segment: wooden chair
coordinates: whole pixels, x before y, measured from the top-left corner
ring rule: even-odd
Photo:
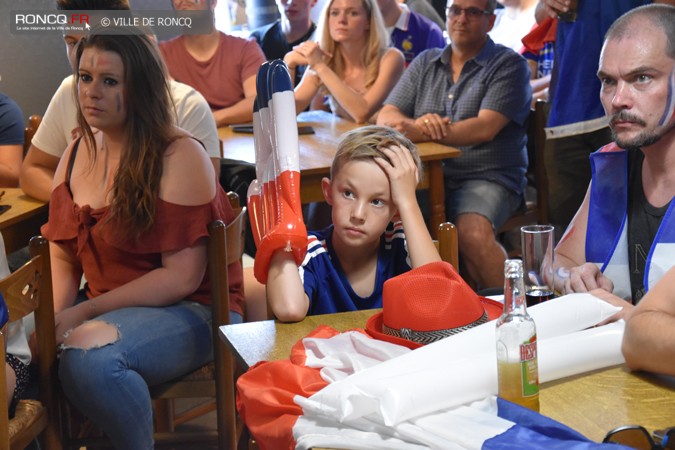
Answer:
[[[437,235],[438,238],[435,242],[436,245],[442,260],[449,263],[459,272],[458,236],[456,226],[450,222],[444,222],[439,225]]]
[[[24,146],[23,154],[24,158],[29,149],[30,148],[32,139],[38,128],[40,124],[42,119],[42,115],[31,115],[28,119],[25,129]]]
[[[538,101],[528,120],[528,139],[532,150],[529,155],[530,162],[527,170],[528,184],[534,184],[536,191],[536,201],[527,201],[525,210],[517,212],[500,227],[496,234],[501,235],[513,230],[519,230],[522,226],[535,223],[548,224],[548,183],[544,161],[544,153],[546,137],[544,129],[546,124],[545,101]]]
[[[231,354],[219,336],[219,327],[229,324],[229,290],[227,269],[228,265],[240,260],[243,254],[246,207],[235,208],[236,219],[226,227],[222,221],[217,221],[210,225],[209,260],[209,274],[212,284],[213,326],[214,362],[178,380],[151,388],[152,399],[164,399],[210,397],[216,399],[217,423],[217,435],[201,432],[196,436],[192,433],[178,433],[171,431],[174,425],[187,421],[210,410],[200,410],[188,412],[186,416],[174,416],[173,423],[168,425],[169,431],[158,432],[155,437],[157,444],[168,442],[172,444],[192,443],[199,441],[212,442],[217,439],[219,449],[235,449],[240,431],[237,430],[234,391],[234,365]]]
[[[242,259],[244,244],[245,220],[246,207],[237,207],[239,200],[238,196],[227,194],[235,210],[235,219],[226,226],[222,221],[218,220],[209,225],[208,262],[209,275],[212,285],[212,326],[214,350],[214,361],[181,378],[149,388],[154,402],[156,422],[155,442],[157,447],[166,446],[173,448],[183,447],[192,449],[207,445],[214,445],[223,450],[236,448],[236,443],[241,432],[241,425],[237,428],[234,392],[234,365],[230,352],[226,348],[219,336],[219,327],[229,324],[229,287],[227,266]],[[92,427],[69,419],[79,414],[65,403],[62,429],[67,441],[67,448],[77,448],[87,445],[109,445],[109,441],[96,430],[92,431]],[[215,405],[217,413],[217,431],[175,432],[175,426],[213,410]],[[174,410],[173,400],[179,398],[208,398],[215,399],[215,403],[211,402],[177,415]]]
[[[0,291],[8,306],[10,321],[19,320],[34,311],[38,353],[35,358],[39,366],[39,378],[40,400],[20,400],[14,419],[8,420],[8,401],[5,388],[7,381],[4,367],[0,372],[0,449],[24,449],[42,433],[42,448],[49,450],[61,449],[58,424],[58,411],[54,388],[57,382],[56,369],[56,349],[53,299],[48,240],[41,237],[33,237],[30,242],[29,247],[32,259],[12,274],[0,281]],[[3,362],[5,355],[5,341],[4,334],[0,333],[0,352]]]

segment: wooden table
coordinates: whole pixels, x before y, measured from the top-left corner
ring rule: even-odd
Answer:
[[[632,424],[639,424],[651,431],[657,429],[675,426],[675,378],[646,374],[633,374],[623,366],[617,366],[542,384],[540,394],[540,405],[541,413],[573,428],[595,441],[601,441],[607,432],[617,427]],[[231,350],[238,363],[245,369],[260,361],[289,358],[291,346],[319,325],[328,325],[340,331],[364,327],[366,320],[377,310],[370,310],[327,315],[309,316],[299,323],[285,324],[273,321],[265,321],[223,326],[220,330],[221,337]]]
[[[307,111],[298,115],[298,124],[312,126],[315,134],[304,134],[299,136],[299,147],[301,178],[301,196],[303,203],[324,201],[321,185],[321,179],[328,176],[334,155],[342,134],[359,127],[356,123],[346,120],[324,111]],[[424,164],[425,176],[419,186],[420,189],[429,189],[431,216],[427,222],[434,237],[439,224],[445,221],[444,186],[442,164],[442,159],[458,157],[462,152],[458,149],[433,142],[417,143],[417,149]],[[255,165],[253,134],[236,133],[229,127],[220,127],[219,136],[223,144],[223,157]]]
[[[28,196],[19,188],[0,188],[0,191],[5,191],[4,195],[0,199],[0,205],[11,205],[10,209],[0,215],[0,231],[2,234],[7,254],[11,253],[28,245],[30,238],[40,234],[40,227],[47,222],[48,212],[48,204]]]

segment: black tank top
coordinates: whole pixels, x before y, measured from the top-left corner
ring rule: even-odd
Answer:
[[[644,282],[643,284],[646,260],[658,229],[670,203],[658,208],[650,205],[644,194],[642,180],[642,169],[644,158],[642,151],[629,151],[628,164],[629,189],[628,196],[628,227],[627,234],[629,254],[629,269],[633,304],[637,304],[645,293]]]

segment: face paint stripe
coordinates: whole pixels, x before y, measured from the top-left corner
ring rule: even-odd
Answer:
[[[675,114],[675,68],[671,73],[668,84],[668,90],[664,112],[658,124],[660,126],[664,126],[671,122]]]

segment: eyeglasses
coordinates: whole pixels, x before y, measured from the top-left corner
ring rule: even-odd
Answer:
[[[462,12],[466,14],[467,19],[477,19],[485,15],[489,15],[492,13],[487,10],[482,10],[476,7],[462,8],[458,6],[453,5],[446,8],[446,15],[449,17],[457,18],[462,15]]]
[[[654,439],[644,427],[637,425],[618,427],[610,432],[603,438],[603,443],[615,443],[625,445],[640,450],[671,450],[675,449],[675,427],[654,431]]]

